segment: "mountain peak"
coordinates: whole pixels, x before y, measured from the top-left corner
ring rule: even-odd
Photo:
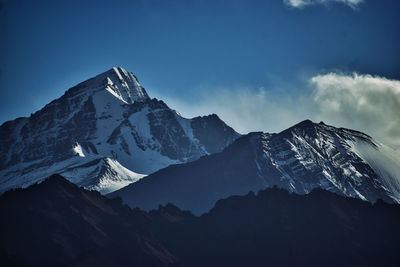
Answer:
[[[143,101],[149,98],[148,94],[145,90],[140,84],[136,76],[131,72],[126,71],[123,67],[114,67],[109,70],[95,77],[102,81],[105,88],[108,91],[113,95],[118,98],[122,101],[128,104],[138,101]]]
[[[72,96],[84,93],[90,92],[94,93],[105,89],[107,91],[115,97],[127,104],[131,104],[138,101],[144,101],[150,98],[145,90],[140,84],[136,76],[131,72],[126,71],[123,67],[112,67],[112,68],[96,76],[85,81],[80,83],[67,91],[66,94],[68,96]]]
[[[294,127],[307,127],[314,126],[314,122],[310,121],[312,120],[307,119],[305,120],[304,120],[293,126]]]
[[[113,67],[107,71],[99,75],[100,76],[111,77],[116,75],[120,81],[134,80],[134,81],[138,82],[138,80],[136,76],[131,72],[130,72],[123,68],[121,67],[115,66]]]
[[[307,119],[298,123],[287,129],[286,129],[279,133],[279,134],[286,135],[291,135],[293,131],[304,131],[315,130],[315,123],[308,119]]]

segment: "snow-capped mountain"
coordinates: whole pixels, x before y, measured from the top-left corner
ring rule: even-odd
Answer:
[[[306,120],[278,134],[273,134],[258,132],[242,136],[222,152],[203,157],[196,161],[180,165],[171,166],[155,173],[137,182],[110,194],[110,197],[121,196],[127,204],[147,209],[154,209],[160,204],[172,203],[184,209],[188,209],[198,214],[209,210],[218,199],[225,198],[231,195],[240,195],[247,194],[250,190],[255,191],[276,185],[289,191],[305,195],[315,188],[322,188],[346,196],[358,198],[373,202],[380,198],[388,202],[395,202],[400,203],[400,161],[398,156],[389,148],[375,141],[369,136],[360,132],[326,125],[322,122],[318,124]]]
[[[0,126],[0,193],[10,188],[25,187],[55,173],[61,174],[75,183],[104,193],[108,193],[137,180],[150,173],[174,163],[182,163],[194,160],[203,155],[220,151],[240,136],[215,115],[186,119],[170,108],[161,100],[151,99],[133,74],[121,68],[114,67],[108,71],[81,83],[70,89],[61,97],[53,101],[29,117],[6,122]]]

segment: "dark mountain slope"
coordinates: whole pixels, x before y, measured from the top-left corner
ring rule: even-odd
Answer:
[[[135,266],[163,266],[177,262],[175,258],[155,238],[148,226],[149,219],[146,213],[123,206],[118,200],[110,200],[102,196],[97,191],[87,191],[69,182],[60,176],[54,175],[40,184],[36,184],[24,190],[9,191],[0,197],[0,211],[2,215],[0,222],[0,247],[7,252],[9,261],[17,259],[22,266],[29,265],[41,266],[45,265],[54,266],[58,265],[95,266],[131,266],[130,262],[135,262]]]
[[[151,213],[155,221],[163,223],[153,228],[161,230],[158,235],[168,247],[172,253],[190,266],[397,266],[400,261],[399,249],[400,233],[399,227],[400,219],[400,206],[379,201],[374,205],[357,199],[342,197],[324,190],[316,189],[307,195],[290,194],[286,190],[271,188],[260,192],[256,195],[252,192],[245,196],[236,196],[218,201],[215,207],[208,213],[196,218],[179,214],[174,206],[169,205]]]
[[[346,198],[330,192],[317,189],[306,195],[291,194],[282,189],[272,188],[242,196],[235,196],[220,200],[210,212],[197,217],[170,204],[148,213],[122,205],[120,201],[108,199],[98,193],[80,188],[57,175],[39,184],[0,195],[0,266],[186,266],[397,266],[400,261],[399,247],[400,233],[400,206],[379,201],[375,205],[352,198]]]
[[[257,190],[264,187],[264,182],[257,174],[257,167],[254,160],[254,150],[257,145],[256,141],[253,137],[258,133],[254,133],[240,138],[230,146],[223,152],[200,158],[199,160],[186,164],[176,165],[172,165],[153,174],[133,184],[108,195],[111,198],[118,196],[122,197],[124,202],[133,207],[138,207],[148,210],[157,208],[159,204],[163,204],[172,203],[185,210],[190,210],[198,214],[212,208],[217,200],[235,194],[245,194],[252,190]]]

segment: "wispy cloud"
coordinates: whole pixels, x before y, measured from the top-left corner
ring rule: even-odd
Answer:
[[[182,99],[174,97],[162,95],[156,96],[165,100],[168,105],[179,112],[186,117],[191,117],[215,113],[223,120],[237,131],[244,134],[253,131],[259,131],[278,132],[306,118],[310,118],[309,109],[303,109],[301,103],[307,103],[306,99],[300,96],[295,98],[291,95],[286,95],[262,88],[255,89],[249,88],[237,87],[235,88],[213,88],[213,95],[197,95],[193,97]],[[196,90],[200,92],[203,90]]]
[[[362,130],[368,133],[390,145],[400,147],[400,81],[388,79],[376,76],[355,74],[349,75],[334,73],[316,76],[310,79],[310,82],[313,87],[313,101],[317,107],[319,114],[318,116],[334,124],[357,129]]]
[[[283,0],[286,5],[296,8],[303,8],[307,6],[320,4],[327,5],[327,4],[336,2],[337,3],[341,3],[346,5],[354,9],[355,9],[365,0]]]
[[[362,131],[395,148],[400,148],[400,81],[392,80],[377,76],[354,74],[330,73],[322,75],[317,75],[307,79],[305,83],[296,86],[296,90],[270,90],[263,88],[256,89],[239,87],[235,88],[215,88],[212,95],[199,95],[185,100],[166,96],[160,96],[170,106],[180,112],[187,117],[216,113],[227,123],[241,133],[247,133],[251,131],[257,131],[278,132],[292,125],[305,119],[310,119],[316,122],[323,121],[328,124]]]

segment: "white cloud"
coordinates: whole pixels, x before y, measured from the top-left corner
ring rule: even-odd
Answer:
[[[333,73],[315,76],[309,80],[313,88],[313,101],[319,113],[317,117],[333,124],[360,130],[370,134],[388,144],[395,147],[400,147],[400,81],[388,79],[376,76],[355,74],[349,75]]]
[[[342,3],[354,9],[356,9],[358,5],[362,3],[365,0],[284,0],[284,3],[289,6],[296,8],[303,8],[307,6],[320,4],[324,4],[324,5],[335,2],[338,3]]]
[[[353,74],[349,75],[338,73],[311,76],[304,85],[296,85],[295,89],[290,89],[287,84],[277,84],[273,90],[248,88],[215,88],[211,90],[194,90],[198,92],[215,92],[212,94],[195,96],[183,99],[162,95],[157,95],[171,107],[180,112],[183,116],[191,117],[216,113],[228,124],[241,133],[247,133],[251,131],[279,132],[305,119],[310,119],[316,122],[322,121],[337,127],[344,127],[364,132],[383,142],[395,148],[400,148],[400,81],[392,80],[376,76]]]

